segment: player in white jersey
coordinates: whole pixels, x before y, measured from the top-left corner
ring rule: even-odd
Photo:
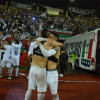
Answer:
[[[13,57],[12,61],[12,65],[15,66],[16,66],[16,76],[15,74],[16,78],[18,75],[19,67],[20,57],[20,53],[22,44],[21,43],[20,45],[18,40],[15,40],[15,44],[14,42],[12,45],[14,49],[13,54],[13,55],[12,59]],[[12,68],[13,70],[13,67]]]
[[[11,65],[12,61],[13,47],[11,45],[11,41],[8,41],[8,45],[7,45],[3,47],[2,46],[0,47],[1,49],[5,49],[4,55],[2,61],[1,60],[0,73],[0,78],[3,78],[3,68],[6,67],[8,68],[9,75],[8,79],[12,79],[12,72]]]

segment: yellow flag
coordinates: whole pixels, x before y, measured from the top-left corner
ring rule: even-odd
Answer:
[[[6,10],[8,6],[8,1],[6,0],[5,5]]]

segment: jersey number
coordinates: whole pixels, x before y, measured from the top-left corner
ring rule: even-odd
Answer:
[[[15,53],[15,55],[18,55],[18,52],[16,48]]]

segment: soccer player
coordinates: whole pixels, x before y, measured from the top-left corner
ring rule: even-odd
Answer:
[[[7,45],[3,47],[3,46],[0,47],[1,49],[5,49],[4,55],[2,61],[1,60],[0,73],[0,78],[3,78],[3,68],[6,67],[8,68],[9,75],[8,79],[12,79],[12,71],[11,66],[12,60],[13,48],[11,44],[11,40],[10,42],[9,40]]]
[[[47,83],[50,89],[51,93],[53,97],[53,100],[59,100],[59,97],[57,93],[58,85],[58,75],[57,68],[57,64],[60,54],[60,48],[59,47],[55,47],[56,50],[56,54],[50,57],[48,57],[47,71]]]
[[[19,40],[18,39],[14,41],[16,42],[12,44],[13,48],[14,48],[12,60],[12,65],[15,66],[16,66],[16,72],[15,76],[17,77],[18,75],[19,67],[20,57],[20,53],[22,44],[19,44]],[[13,67],[12,68],[13,70]]]
[[[45,49],[44,48],[41,43],[40,44],[38,40],[38,44],[41,50],[42,54],[46,57],[48,57],[47,70],[47,83],[50,89],[52,96],[53,96],[53,100],[59,100],[59,97],[57,93],[58,85],[58,75],[57,68],[57,64],[60,54],[60,48],[59,47],[55,47],[53,48],[56,52],[54,53],[56,54],[49,57],[49,53],[47,56],[46,52],[49,52]],[[52,40],[57,41],[58,37],[57,35],[57,38],[54,38],[53,35],[55,34],[50,34],[49,36],[50,40],[52,37]]]
[[[56,54],[56,50],[55,49],[51,49],[53,48],[52,43],[52,41],[53,43],[52,38],[50,38],[45,41],[47,42],[42,43],[44,48],[49,52],[45,52],[46,56],[47,55],[49,56],[47,57],[44,56],[41,51],[39,47],[34,44],[38,43],[36,41],[33,43],[34,47],[34,51],[33,49],[34,54],[33,54],[31,66],[29,74],[28,89],[25,96],[25,100],[29,100],[31,99],[32,91],[33,89],[34,91],[37,85],[38,96],[37,99],[39,100],[43,100],[44,98],[44,93],[46,92],[47,88],[46,73],[46,66],[48,61],[48,57],[51,56],[55,54]],[[53,36],[52,34],[53,38],[57,38],[54,34]]]

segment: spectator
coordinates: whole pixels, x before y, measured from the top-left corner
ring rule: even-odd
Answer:
[[[71,61],[72,65],[72,69],[74,69],[76,59],[76,55],[74,51],[72,51],[72,57]]]
[[[60,59],[59,63],[60,69],[60,77],[63,77],[64,73],[66,74],[67,72],[67,67],[66,69],[67,65],[66,67],[67,63],[68,56],[66,52],[67,51],[63,51],[62,49],[60,57],[59,59]]]

